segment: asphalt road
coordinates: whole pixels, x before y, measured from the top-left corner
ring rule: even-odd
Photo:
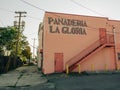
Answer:
[[[94,74],[90,75],[92,74],[84,75],[70,75],[66,76],[65,74],[56,74],[47,76],[47,77],[49,81],[50,82],[55,84],[55,90],[120,90],[120,73],[116,73],[118,74],[100,74],[92,75]]]
[[[64,73],[57,74],[45,75],[42,74],[40,70],[39,72],[36,66],[24,66],[19,68],[18,68],[5,74],[1,74],[0,77],[0,90],[120,90],[120,71],[114,72],[116,71],[110,72],[99,72],[95,73],[87,72],[83,72],[82,74],[74,73],[67,75]]]

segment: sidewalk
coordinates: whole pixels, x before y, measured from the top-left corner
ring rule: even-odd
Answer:
[[[42,74],[39,70],[38,72],[37,66],[23,66],[21,67],[20,67],[16,69],[5,74],[1,74],[0,77],[0,90],[17,90],[15,89],[20,90],[28,90],[29,87],[29,90],[38,90],[40,89],[38,88],[42,88],[39,90],[44,90],[46,89],[41,89],[44,88],[49,88],[50,85],[51,90],[52,90],[51,85],[54,89],[54,85],[50,84],[52,83],[47,83],[48,80],[44,77],[42,77]],[[45,85],[46,85],[48,86],[46,87],[41,87]]]

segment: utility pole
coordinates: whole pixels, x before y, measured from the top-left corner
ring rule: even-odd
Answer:
[[[33,60],[35,57],[35,53],[34,55],[35,51],[35,41],[36,39],[34,37],[33,42]]]
[[[116,71],[118,68],[118,62],[117,57],[117,53],[116,40],[116,35],[115,26],[112,26],[112,27],[114,38],[115,50],[115,59]]]
[[[21,11],[15,11],[15,14],[18,14],[18,16],[15,16],[16,18],[19,18],[19,20],[18,20],[18,24],[17,24],[17,21],[14,22],[14,26],[17,28],[18,31],[18,33],[17,33],[17,41],[16,41],[16,55],[15,55],[14,67],[16,67],[16,60],[17,60],[17,56],[18,56],[18,49],[19,49],[19,37],[20,37],[20,32],[21,32],[21,19],[22,17],[27,17],[25,15],[22,14],[27,14],[27,12],[24,11],[24,12],[21,12]],[[24,25],[22,25],[23,27]],[[23,24],[23,23],[22,23]]]

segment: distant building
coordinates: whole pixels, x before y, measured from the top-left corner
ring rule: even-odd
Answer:
[[[109,20],[108,18],[102,17],[87,16],[79,15],[68,14],[49,12],[45,12],[44,20],[42,24],[40,24],[38,35],[39,39],[39,45],[38,49],[40,58],[38,63],[39,67],[42,67],[42,70],[44,74],[46,74],[58,72],[64,72],[66,69],[66,65],[69,69],[69,72],[78,72],[78,67],[82,73],[82,71],[91,71],[110,70],[114,70],[119,69],[120,65],[120,21],[116,20]]]

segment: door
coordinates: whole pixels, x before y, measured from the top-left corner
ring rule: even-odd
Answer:
[[[102,43],[106,43],[107,39],[106,34],[106,29],[104,28],[99,28],[100,38],[100,42]]]
[[[55,63],[55,72],[62,72],[63,70],[63,53],[55,53],[54,57]]]

